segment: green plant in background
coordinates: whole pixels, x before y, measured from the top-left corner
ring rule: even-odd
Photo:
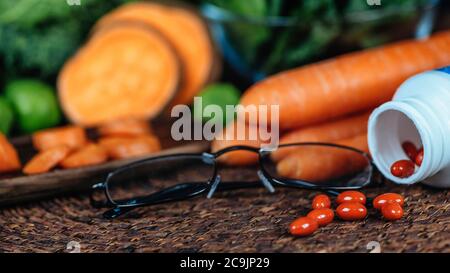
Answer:
[[[112,0],[108,1],[98,0],[83,0],[79,6],[70,6],[63,0],[1,0],[0,5],[0,64],[3,69],[3,77],[8,79],[30,75],[52,80],[64,62],[81,44],[86,37],[92,24],[103,14],[114,7],[129,0]]]
[[[229,40],[244,62],[264,73],[271,73],[310,62],[325,57],[327,52],[330,56],[336,54],[335,42],[339,41],[350,50],[374,46],[384,43],[390,39],[385,33],[380,34],[380,29],[390,22],[401,26],[401,22],[411,19],[411,16],[417,16],[416,7],[425,4],[428,0],[397,0],[383,1],[381,6],[371,6],[364,0],[345,0],[341,1],[329,0],[309,0],[297,1],[275,0],[205,0],[205,2],[213,4],[232,13],[246,20],[237,20],[223,24]],[[366,11],[376,11],[395,14],[394,16],[381,16],[379,20],[368,20]],[[284,24],[271,23],[269,17],[280,17],[285,19]],[[351,17],[362,21],[358,23],[351,22]]]

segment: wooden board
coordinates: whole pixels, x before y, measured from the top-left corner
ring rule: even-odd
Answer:
[[[74,169],[60,170],[56,170],[48,173],[28,176],[22,175],[6,178],[0,180],[0,205],[10,204],[22,201],[34,200],[40,198],[54,196],[58,194],[79,191],[89,189],[92,184],[103,181],[108,173],[113,170],[137,160],[170,154],[181,153],[195,153],[207,150],[207,144],[203,143],[198,143],[167,149],[149,156],[130,159],[110,161],[110,162],[96,166]]]

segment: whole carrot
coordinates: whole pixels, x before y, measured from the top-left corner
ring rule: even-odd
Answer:
[[[0,133],[0,173],[7,172],[11,172],[15,171],[20,170],[21,166],[21,163],[17,152],[13,145],[10,143],[4,134]]]
[[[279,105],[280,123],[280,129],[286,129],[299,127],[329,120],[333,118],[375,107],[391,99],[397,87],[409,77],[423,71],[449,65],[450,61],[450,31],[434,34],[428,40],[411,40],[399,42],[376,48],[344,55],[335,58],[283,72],[268,78],[254,85],[245,92],[240,103],[245,106],[252,105]]]
[[[341,140],[363,134],[367,132],[367,124],[369,116],[371,112],[363,112],[365,113],[350,116],[316,125],[312,125],[292,131],[286,134],[281,138],[280,143],[285,144],[303,142],[327,142]],[[272,158],[277,161],[278,161],[296,148],[283,148],[278,151],[273,153]]]
[[[370,112],[355,115],[324,123],[319,124],[306,127],[292,131],[284,135],[280,140],[281,144],[300,142],[328,142],[351,137],[367,132],[367,123]],[[254,147],[260,147],[263,143],[260,139],[252,140],[237,140],[235,135],[232,135],[231,125],[236,127],[237,121],[229,124],[225,129],[226,138],[222,140],[215,139],[212,143],[211,148],[213,152],[217,151],[224,148],[237,145],[244,145]],[[224,154],[220,157],[220,161],[229,165],[248,165],[256,163],[258,157],[255,153],[244,151],[236,151]],[[288,154],[295,148],[284,148],[273,153],[272,158],[277,161]],[[246,130],[251,131],[257,134],[256,126],[246,125]]]
[[[240,123],[236,121],[233,121],[225,127],[222,133],[223,135],[222,139],[216,139],[212,142],[211,147],[211,152],[216,152],[222,149],[233,146],[237,146],[241,145],[259,148],[264,142],[260,140],[257,128],[256,126],[250,126],[244,123]],[[258,159],[257,153],[241,150],[237,151],[229,152],[224,154],[219,157],[219,161],[227,165],[250,165],[256,163]],[[238,134],[238,126],[244,126],[241,128],[245,128],[246,135],[243,139]],[[256,136],[256,138],[251,138],[252,135]]]
[[[298,153],[292,153],[278,162],[276,169],[279,176],[295,179],[300,179],[315,182],[325,181],[331,179],[336,179],[362,170],[368,165],[368,161],[362,156],[354,152],[342,149],[316,146],[297,148]],[[368,151],[367,138],[367,134],[335,142],[338,144],[348,146],[359,149],[366,152]]]

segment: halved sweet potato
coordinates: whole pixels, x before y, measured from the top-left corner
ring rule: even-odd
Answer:
[[[67,146],[61,145],[63,146],[59,146],[53,147],[39,153],[32,158],[25,166],[23,170],[24,174],[35,174],[44,173],[49,171],[56,166],[70,154],[71,148]]]
[[[159,114],[175,94],[180,78],[180,66],[175,52],[165,38],[156,31],[149,27],[142,24],[118,24],[104,28],[97,34],[65,64],[58,78],[58,89],[61,105],[67,117],[74,123],[89,126],[93,126],[109,121],[124,118],[152,118]]]
[[[107,150],[109,156],[113,159],[121,159],[134,157],[147,155],[161,150],[161,146],[159,141],[156,137],[149,135],[142,135],[144,136],[132,137],[104,137],[99,140],[99,144]]]
[[[106,162],[108,159],[108,155],[106,150],[101,146],[97,144],[88,144],[88,145],[76,151],[72,154],[63,160],[60,164],[63,168],[67,169],[72,168],[76,168],[94,165],[100,164]]]
[[[42,130],[37,132],[32,135],[32,142],[34,147],[39,151],[44,151],[54,147],[62,146],[63,145],[73,149],[79,148],[87,144],[88,140],[85,129],[79,126],[66,126],[62,127],[59,127]]]
[[[20,170],[21,166],[21,163],[17,152],[13,145],[10,143],[4,134],[0,133],[0,173],[9,172]]]
[[[136,2],[123,5],[102,17],[94,27],[94,31],[115,23],[127,21],[136,21],[144,23],[160,31],[171,43],[180,57],[183,67],[183,82],[177,95],[172,104],[188,104],[192,102],[192,98],[198,93],[205,84],[215,79],[218,75],[221,67],[220,62],[206,24],[201,17],[194,9],[184,4],[174,4],[143,2]]]

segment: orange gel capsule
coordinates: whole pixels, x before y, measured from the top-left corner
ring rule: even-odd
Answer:
[[[330,199],[327,195],[323,194],[320,194],[315,196],[312,202],[312,208],[314,209],[329,208],[331,207],[331,203]]]
[[[290,224],[289,229],[289,230],[292,235],[299,236],[305,236],[310,235],[315,232],[318,228],[319,227],[318,222],[313,219],[306,217],[300,217],[295,220]]]
[[[358,191],[344,191],[338,195],[336,200],[337,204],[340,204],[348,202],[357,202],[363,204],[361,205],[365,205],[366,201],[366,198],[364,194]]]
[[[382,206],[381,210],[383,217],[387,220],[388,220],[392,221],[401,219],[404,213],[403,208],[396,202],[390,202]]]
[[[380,209],[386,204],[389,202],[395,202],[402,206],[404,205],[404,198],[402,195],[394,193],[383,193],[385,194],[378,195],[373,201],[373,207],[376,209]]]
[[[334,213],[332,209],[328,208],[322,208],[318,209],[315,209],[308,213],[307,216],[309,218],[313,219],[317,222],[319,226],[324,226],[332,222],[334,218]]]
[[[391,174],[397,177],[404,178],[410,177],[413,173],[414,175],[415,167],[414,162],[413,162],[409,160],[398,160],[400,161],[396,161],[391,167]]]
[[[358,202],[345,202],[347,203],[343,203],[337,207],[336,212],[339,217],[344,220],[351,221],[356,220],[360,220],[364,219],[367,215],[367,211],[366,207],[362,204]]]

